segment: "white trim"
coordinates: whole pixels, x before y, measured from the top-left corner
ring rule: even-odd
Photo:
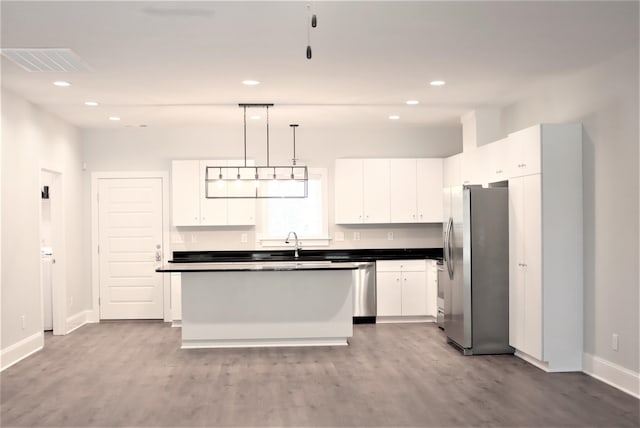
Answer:
[[[514,355],[519,358],[540,369],[546,372],[550,372],[549,368],[548,363],[541,361],[536,358],[525,353],[517,349],[516,348]]]
[[[172,322],[171,327],[180,328],[182,327],[182,320],[178,320],[174,319]]]
[[[319,338],[265,339],[211,340],[182,340],[181,349],[223,348],[249,348],[272,347],[304,347],[327,346],[348,346],[348,338],[344,337],[339,337],[335,338]]]
[[[66,319],[67,330],[65,334],[68,334],[77,329],[88,323],[97,322],[92,320],[92,316],[93,312],[90,310],[85,310],[71,316]]]
[[[376,323],[384,324],[385,323],[427,323],[436,321],[435,317],[431,316],[376,316]]]
[[[583,369],[584,373],[637,398],[640,398],[640,373],[628,369],[604,359],[588,353],[583,353]]]
[[[170,225],[170,209],[169,192],[170,184],[168,171],[116,171],[114,172],[92,172],[91,177],[91,236],[92,296],[92,313],[86,318],[92,322],[99,322],[100,318],[99,303],[99,256],[97,250],[99,241],[98,208],[98,180],[104,179],[160,178],[162,181],[162,200],[163,224],[162,228],[163,238],[163,260],[171,260]],[[171,320],[170,296],[170,281],[163,274],[163,319],[167,322]]]
[[[38,332],[4,349],[0,353],[0,372],[8,368],[31,355],[44,348],[44,332]]]

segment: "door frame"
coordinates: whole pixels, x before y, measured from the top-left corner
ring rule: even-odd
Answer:
[[[92,307],[91,322],[100,322],[100,313],[99,298],[100,294],[99,255],[98,251],[99,239],[99,214],[98,199],[99,179],[124,179],[157,178],[161,179],[162,187],[162,227],[163,241],[162,256],[164,261],[170,259],[170,230],[169,175],[167,171],[108,171],[106,172],[92,172],[91,177],[91,257]],[[167,322],[171,321],[170,300],[170,279],[168,275],[162,274],[163,292],[163,320]]]
[[[52,268],[52,282],[51,286],[52,300],[52,309],[53,335],[63,335],[67,334],[67,322],[66,318],[67,310],[65,302],[67,293],[66,286],[66,268],[67,264],[66,251],[66,228],[64,212],[64,200],[63,173],[57,170],[43,166],[41,166],[39,173],[39,177],[40,189],[44,185],[43,178],[43,173],[48,173],[52,179],[50,184],[52,197],[51,211],[52,223],[55,221],[56,227],[52,229],[52,246],[54,249],[54,257],[56,266]],[[40,263],[40,308],[42,314],[44,310],[43,269]],[[40,200],[39,209],[40,228],[39,232],[40,242],[42,238],[42,204]],[[44,318],[42,321],[41,330],[44,330]]]

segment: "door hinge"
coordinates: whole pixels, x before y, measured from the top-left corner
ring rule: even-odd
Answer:
[[[98,244],[97,249],[97,253],[100,254],[100,247]]]
[[[99,296],[98,301],[99,307],[101,304],[101,299]]]

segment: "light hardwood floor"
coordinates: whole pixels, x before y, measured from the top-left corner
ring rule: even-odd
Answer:
[[[160,322],[123,322],[87,325],[66,336],[46,336],[45,349],[1,373],[1,426],[111,427],[120,426],[153,427],[206,426],[321,426],[456,427],[460,426],[527,427],[571,426],[576,427],[638,427],[640,423],[639,400],[581,373],[548,374],[512,356],[481,356],[465,357],[445,343],[445,336],[432,324],[387,324],[354,326],[354,336],[349,347],[180,350],[180,330]]]

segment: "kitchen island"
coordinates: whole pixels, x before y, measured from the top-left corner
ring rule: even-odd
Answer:
[[[347,345],[347,339],[352,336],[352,306],[354,273],[357,268],[353,263],[310,262],[291,262],[207,263],[170,263],[156,270],[160,272],[181,272],[182,279],[182,348],[264,347],[269,346],[330,346]]]

